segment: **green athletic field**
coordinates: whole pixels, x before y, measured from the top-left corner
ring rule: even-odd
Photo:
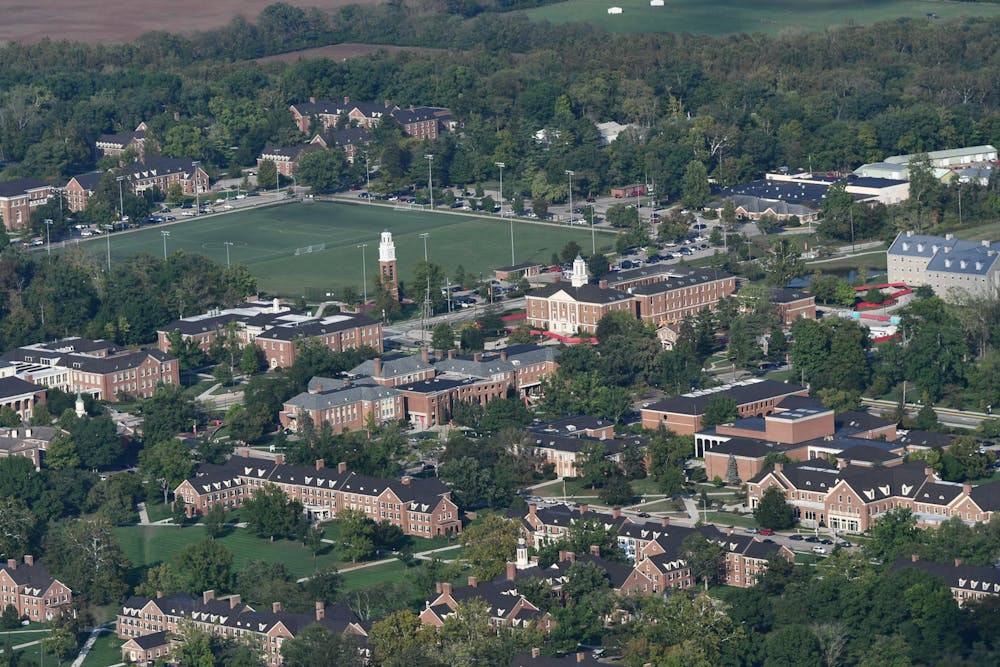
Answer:
[[[167,253],[179,250],[207,255],[222,264],[226,263],[226,241],[230,241],[230,262],[245,264],[257,278],[259,287],[269,294],[315,299],[349,286],[361,293],[362,251],[357,244],[368,243],[364,251],[370,292],[377,270],[379,234],[386,228],[394,235],[400,280],[411,280],[416,262],[423,260],[423,241],[418,234],[428,233],[428,260],[444,267],[450,277],[461,264],[469,274],[488,276],[493,268],[510,264],[510,222],[437,212],[394,210],[391,206],[318,202],[280,205],[145,228],[126,234],[111,235],[112,260],[142,252],[163,256],[163,231],[169,231]],[[571,239],[588,251],[592,246],[589,228],[568,228],[514,221],[515,261],[547,261]],[[106,239],[100,238],[85,244],[95,257],[105,258]],[[597,232],[597,249],[610,247],[615,237],[608,232]],[[325,250],[297,255],[295,250],[326,243]]]
[[[613,32],[685,32],[716,35],[759,32],[773,34],[789,31],[811,31],[850,24],[864,25],[905,17],[927,19],[927,14],[933,12],[942,20],[964,17],[1000,16],[1000,5],[989,3],[953,2],[934,0],[665,0],[663,7],[651,7],[648,0],[568,0],[563,2],[527,10],[527,14],[534,20],[545,20],[553,23],[574,22],[589,22]],[[607,9],[613,6],[622,7],[623,13],[619,15],[607,15]]]

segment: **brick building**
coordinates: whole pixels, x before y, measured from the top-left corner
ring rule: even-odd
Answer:
[[[100,172],[90,172],[72,177],[63,188],[63,192],[67,205],[72,212],[79,212],[85,210],[91,198],[99,187],[101,179],[104,175]]]
[[[31,178],[21,178],[0,183],[0,219],[7,230],[19,230],[30,226],[30,215],[32,210],[47,203],[50,197],[55,194],[56,189],[37,179]]]
[[[364,126],[339,130],[330,130],[317,134],[310,143],[330,149],[336,148],[342,150],[348,163],[353,164],[359,153],[371,140],[371,134]]]
[[[349,472],[345,463],[339,464],[336,469],[327,468],[321,459],[312,467],[285,464],[280,454],[275,461],[235,456],[222,465],[203,464],[194,477],[184,481],[175,490],[175,496],[183,499],[190,515],[203,515],[216,505],[229,509],[240,507],[251,497],[254,490],[269,484],[282,489],[289,498],[301,502],[310,517],[320,521],[333,519],[338,511],[346,508],[360,510],[376,522],[385,520],[401,528],[405,534],[427,537],[461,532],[462,525],[457,505],[452,501],[449,489],[436,479],[402,479],[384,480]]]
[[[201,597],[178,594],[151,598],[133,596],[126,600],[117,616],[116,635],[125,641],[121,649],[123,661],[143,665],[161,664],[179,639],[178,631],[186,621],[202,631],[219,636],[258,643],[266,665],[281,665],[285,663],[281,651],[284,641],[294,638],[309,626],[318,625],[330,631],[363,640],[368,636],[364,625],[347,606],[339,603],[330,607],[318,601],[312,614],[285,612],[280,602],[274,602],[270,608],[259,611],[244,603],[238,594],[216,600],[214,591],[205,591]]]
[[[95,143],[97,153],[102,156],[119,157],[131,148],[141,160],[145,155],[147,139],[146,135],[148,127],[144,121],[138,125],[134,131],[114,134],[104,134],[99,136]]]
[[[264,148],[257,160],[258,171],[264,161],[270,161],[274,163],[277,173],[287,178],[292,178],[297,170],[298,162],[306,151],[319,149],[308,144],[301,144],[297,145],[281,147],[273,146]],[[270,187],[276,183],[261,183],[256,184],[261,187]]]
[[[128,165],[122,169],[132,193],[138,195],[155,186],[162,194],[167,195],[170,184],[179,183],[184,195],[193,196],[207,193],[209,189],[209,178],[207,172],[199,165],[194,165],[190,158],[173,158],[158,156],[148,156],[143,161]]]
[[[264,353],[269,368],[287,368],[294,364],[297,347],[307,341],[315,342],[334,352],[338,352],[367,346],[379,352],[383,350],[382,324],[366,316],[339,313],[318,319],[314,318],[301,318],[297,320],[278,324],[257,335],[253,341]]]
[[[955,559],[953,563],[940,563],[923,560],[915,554],[908,558],[897,559],[890,567],[890,573],[909,568],[917,569],[928,573],[945,583],[949,587],[954,598],[960,607],[971,601],[978,601],[988,597],[1000,596],[1000,568],[989,566],[979,566],[966,564],[960,559]]]
[[[967,523],[988,522],[1000,505],[1000,483],[995,482],[978,486],[945,482],[936,478],[932,468],[925,468],[922,462],[906,462],[890,466],[863,466],[841,459],[836,465],[824,459],[811,459],[799,463],[775,465],[773,469],[759,474],[747,481],[748,505],[754,509],[768,488],[775,487],[782,491],[802,525],[806,527],[827,526],[839,531],[857,533],[866,531],[885,512],[902,507],[910,509],[916,517],[919,527],[936,527],[948,519],[956,517]]]
[[[19,427],[0,427],[0,458],[5,458],[18,456],[31,460],[36,470],[40,470],[41,453],[47,450],[49,444],[60,434],[65,432],[52,427],[42,426],[23,426]]]
[[[693,317],[705,308],[712,309],[719,300],[734,294],[737,286],[735,277],[724,272],[708,269],[692,269],[685,272],[671,275],[662,280],[654,281],[628,288],[635,302],[637,316],[643,321],[658,326],[682,321],[687,317]]]
[[[175,332],[179,333],[184,341],[195,341],[200,349],[207,352],[217,338],[225,337],[231,329],[243,344],[252,343],[259,334],[275,326],[313,320],[310,317],[283,304],[276,298],[271,301],[249,301],[232,308],[212,310],[206,313],[187,317],[174,321],[157,330],[157,348],[164,352],[169,352],[171,348],[169,337]]]
[[[179,369],[176,357],[157,350],[121,350],[108,341],[72,337],[48,343],[40,343],[13,349],[2,358],[12,363],[18,376],[29,382],[36,382],[47,387],[55,387],[65,392],[90,394],[98,400],[117,401],[121,397],[150,397],[159,384],[180,384]]]
[[[377,425],[405,419],[403,394],[395,388],[375,385],[328,384],[326,389],[321,385],[313,385],[315,378],[310,383],[310,390],[297,395],[285,402],[279,417],[282,427],[297,430],[303,415],[308,415],[314,425],[328,424],[334,434],[350,431],[363,431],[371,418]]]
[[[804,387],[794,384],[754,378],[749,380],[696,391],[664,399],[641,409],[642,427],[654,430],[662,426],[679,435],[691,435],[701,430],[702,426],[701,420],[705,410],[715,395],[721,395],[731,398],[736,402],[739,415],[744,417],[765,415],[774,412],[775,406],[788,396],[807,396],[808,390]]]
[[[61,615],[63,611],[72,601],[73,594],[70,588],[50,575],[41,563],[35,563],[33,556],[25,554],[22,564],[13,559],[8,559],[5,564],[0,564],[0,587],[2,591],[3,607],[12,606],[16,609],[19,618],[28,620],[35,623],[47,622]]]
[[[416,107],[412,105],[405,109],[386,101],[382,104],[360,102],[352,102],[349,97],[344,97],[342,102],[327,100],[319,100],[311,97],[309,102],[292,104],[290,108],[295,123],[299,130],[304,133],[325,131],[335,127],[345,118],[348,124],[355,127],[370,129],[379,124],[383,118],[392,117],[396,119],[407,136],[423,139],[435,139],[443,129],[452,129],[453,125],[452,115],[449,109],[433,107]],[[314,121],[322,128],[314,127]]]
[[[526,294],[527,321],[529,326],[562,334],[573,334],[580,332],[592,334],[596,332],[597,324],[606,314],[617,311],[634,312],[633,299],[628,293],[610,288],[604,283],[597,285],[589,285],[586,264],[580,256],[574,262],[570,284],[558,282],[533,290]]]
[[[816,319],[816,307],[814,295],[804,291],[786,288],[772,288],[770,294],[770,301],[774,306],[783,325],[790,326],[799,318]]]

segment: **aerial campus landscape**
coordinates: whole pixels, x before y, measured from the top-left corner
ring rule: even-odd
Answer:
[[[978,666],[1000,662],[1000,157],[1000,2],[690,1],[327,2],[103,3],[42,0],[3,9],[0,43],[0,665],[357,666]]]

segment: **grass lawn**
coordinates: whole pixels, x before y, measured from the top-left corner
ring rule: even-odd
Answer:
[[[412,569],[400,561],[394,560],[384,564],[363,568],[342,573],[343,581],[342,591],[347,592],[371,586],[384,581],[401,579]]]
[[[975,240],[987,240],[994,241],[1000,239],[1000,222],[988,224],[955,232],[957,237]]]
[[[730,525],[738,527],[756,527],[757,523],[751,516],[747,516],[731,513],[708,511],[707,516],[709,521],[715,523],[726,525]]]
[[[146,567],[170,560],[187,545],[199,541],[205,534],[204,527],[197,525],[181,528],[170,526],[134,526],[115,528],[123,550],[135,567]],[[235,529],[217,540],[234,555],[234,569],[238,571],[252,560],[284,563],[296,578],[311,575],[314,570],[314,557],[298,542],[283,540],[270,541],[256,537],[244,529]],[[333,551],[329,549],[315,558],[315,568],[321,568],[333,565],[342,566]]]
[[[663,7],[650,7],[648,0],[623,0],[612,3],[623,8],[623,14],[611,16],[606,13],[610,3],[596,0],[572,0],[536,8],[526,12],[533,20],[557,23],[570,22],[590,22],[610,31],[621,33],[646,32],[685,32],[715,35],[758,32],[774,34],[791,31],[821,30],[850,23],[863,25],[903,17],[925,20],[927,12],[935,12],[942,20],[968,16],[996,16],[1000,11],[1000,7],[983,3],[961,3],[937,1],[910,2],[903,0],[882,0],[878,2],[855,0],[827,0],[823,2],[798,2],[794,0],[757,0],[753,3],[742,0],[668,0]]]
[[[121,662],[121,647],[124,641],[116,637],[113,632],[101,635],[96,641],[83,663],[83,667],[107,667]]]
[[[811,270],[821,270],[825,273],[833,272],[839,270],[854,269],[858,269],[862,267],[869,269],[885,270],[887,265],[886,258],[886,252],[884,249],[863,253],[849,257],[840,258],[832,260],[824,260],[813,262],[808,262],[807,267]]]
[[[158,494],[152,494],[151,499],[147,499],[146,504],[147,513],[151,522],[159,521],[171,517],[172,513],[170,506],[162,502],[162,497]]]
[[[473,272],[510,264],[510,227],[507,221],[440,212],[398,211],[389,206],[317,201],[312,203],[272,206],[147,228],[111,237],[112,261],[143,252],[163,256],[163,231],[170,231],[166,252],[180,250],[207,255],[219,263],[226,263],[226,243],[231,241],[230,261],[246,265],[257,279],[259,287],[271,294],[318,299],[349,286],[361,293],[362,271],[366,269],[369,295],[374,289],[373,275],[377,275],[379,234],[384,228],[393,232],[400,279],[409,280],[418,261],[423,259],[423,241],[418,234],[430,233],[427,245],[429,261],[441,265],[450,276],[460,264]],[[553,252],[558,253],[570,239],[590,248],[590,228],[564,227],[514,221],[516,262],[532,260],[548,262]],[[91,254],[104,258],[106,239],[81,243]],[[615,238],[611,233],[598,231],[599,246],[610,246]],[[296,249],[325,244],[325,250],[295,256]],[[366,264],[363,268],[361,243],[367,243],[364,253]]]
[[[682,502],[677,500],[670,499],[666,499],[643,505],[639,510],[649,512],[663,512],[679,514],[686,516],[686,512]]]

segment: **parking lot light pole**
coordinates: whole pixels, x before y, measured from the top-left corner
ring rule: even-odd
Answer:
[[[196,215],[200,215],[200,193],[198,173],[198,168],[200,164],[200,161],[192,161],[194,186],[196,197]]]
[[[432,166],[434,158],[434,154],[425,154],[424,157],[428,162],[428,191],[430,203],[430,208],[432,211],[434,207],[432,178]]]
[[[504,217],[503,206],[503,169],[506,163],[500,162],[496,162],[495,164],[499,169],[499,197],[498,197],[501,208],[500,212],[501,218]]]
[[[107,265],[108,271],[110,274],[111,268],[110,236],[113,229],[113,224],[105,226],[105,230],[107,245]]]
[[[163,238],[163,257],[165,261],[167,258],[167,251],[166,240],[170,235],[170,231],[160,231]]]
[[[123,204],[123,200],[122,183],[124,179],[125,181],[125,176],[121,175],[116,177],[117,182],[118,182],[120,202],[119,216],[120,220],[124,219]]]
[[[44,219],[44,223],[46,226],[46,235],[47,255],[50,256],[51,254],[50,229],[53,223],[53,219]]]
[[[366,171],[367,191],[369,204],[373,203],[372,200],[371,184],[370,177],[370,159],[367,153],[365,155]]]
[[[226,247],[227,269],[231,268],[230,259],[230,247],[234,245],[234,242],[227,241],[223,243]]]

